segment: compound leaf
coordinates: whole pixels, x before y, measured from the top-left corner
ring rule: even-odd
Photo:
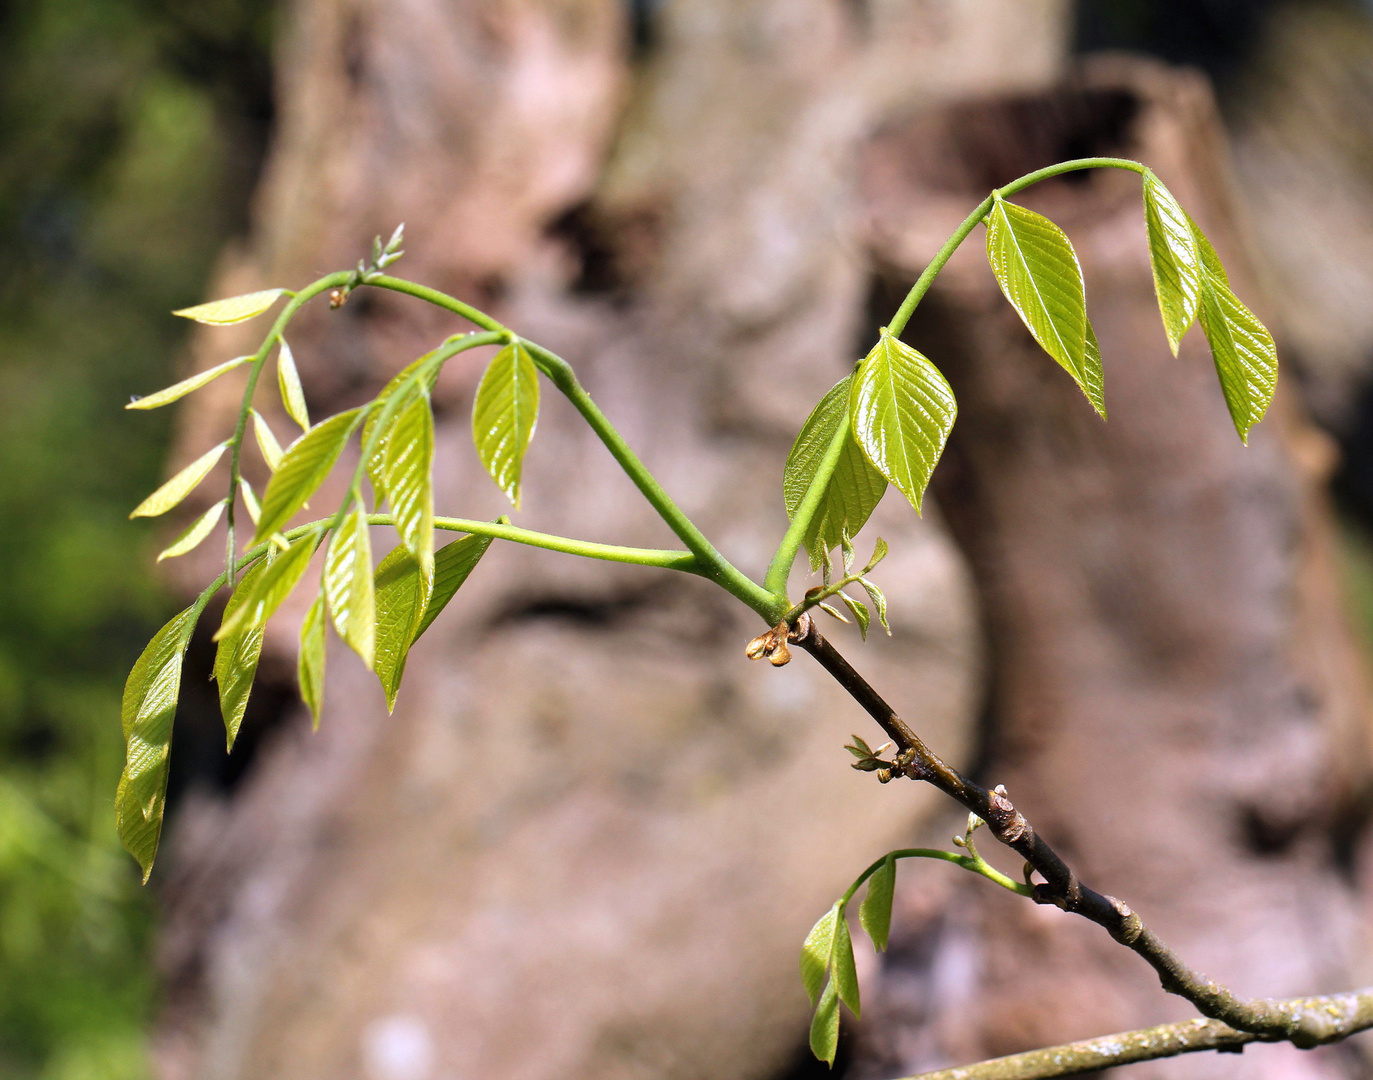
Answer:
[[[1172,195],[1151,171],[1144,176],[1143,191],[1145,217],[1153,279],[1165,332],[1173,354],[1177,355],[1180,341],[1197,316],[1201,300],[1202,259],[1190,220]]]
[[[222,500],[209,508],[184,532],[167,548],[158,555],[157,562],[182,555],[192,550],[202,542],[215,527],[223,513],[227,504],[227,500]]]
[[[396,546],[378,566],[374,578],[376,615],[375,656],[374,668],[385,692],[389,710],[393,710],[397,693],[404,671],[409,649],[418,636],[432,592],[434,573],[425,574],[416,558],[403,546]]]
[[[851,384],[849,404],[854,438],[874,467],[903,493],[919,513],[922,497],[955,420],[957,409],[953,392],[939,370],[921,354],[883,329],[877,344],[861,364]]]
[[[260,543],[282,528],[309,499],[322,483],[338,459],[356,423],[359,410],[353,409],[329,418],[303,434],[287,449],[266,488],[254,543]]]
[[[869,878],[865,898],[859,910],[860,923],[872,940],[876,951],[885,951],[887,947],[892,911],[896,873],[894,857],[888,856],[877,871]]]
[[[173,403],[252,359],[252,356],[242,356],[230,360],[191,376],[171,386],[152,394],[137,398],[128,403],[124,408],[132,410],[149,410]]]
[[[434,452],[434,423],[428,394],[416,393],[402,409],[386,435],[385,490],[391,506],[397,533],[403,545],[418,560],[425,577],[432,577],[434,556],[432,471]]]
[[[987,256],[1001,289],[1035,339],[1075,380],[1092,401],[1084,365],[1087,330],[1085,295],[1081,270],[1071,243],[1059,227],[1041,215],[997,197],[987,220]]]
[[[318,730],[323,705],[326,654],[325,633],[325,599],[322,591],[310,606],[302,624],[298,657],[298,682],[302,699],[310,709],[313,729]]]
[[[536,425],[539,402],[539,387],[536,366],[523,342],[516,341],[500,350],[490,363],[477,391],[473,412],[473,436],[480,460],[497,485],[518,509],[523,459]]]
[[[214,447],[185,467],[148,497],[130,514],[130,518],[159,516],[177,505],[204,479],[217,463],[229,444],[227,440]]]
[[[265,313],[287,290],[276,288],[222,299],[174,311],[175,315],[210,325],[229,325],[245,321]]]
[[[838,461],[803,538],[813,570],[818,568],[825,555],[861,529],[885,493],[888,481],[869,461],[853,437],[851,428]],[[838,428],[846,416],[852,379],[851,374],[832,387],[816,406],[802,427],[787,458],[783,478],[783,494],[788,516],[793,518],[801,505]]]
[[[284,406],[289,416],[304,430],[308,430],[310,426],[309,416],[303,390],[292,352],[284,336],[280,341],[277,366],[279,388]]]
[[[324,572],[324,590],[336,632],[363,660],[369,668],[373,666],[375,646],[375,600],[369,531],[365,511],[360,499],[355,497],[354,505],[338,528],[329,545]]]

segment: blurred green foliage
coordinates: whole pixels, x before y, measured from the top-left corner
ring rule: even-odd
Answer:
[[[0,4],[0,518],[0,842],[0,1075],[10,1080],[125,1080],[149,1075],[144,1033],[157,995],[149,955],[152,904],[114,836],[112,801],[123,757],[118,705],[124,673],[171,607],[150,573],[150,529],[129,524],[126,514],[159,481],[171,416],[122,412],[129,394],[153,391],[173,378],[187,326],[166,313],[200,299],[216,253],[242,225],[270,114],[270,0],[29,0]]]

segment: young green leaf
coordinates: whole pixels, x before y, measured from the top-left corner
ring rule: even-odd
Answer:
[[[222,363],[214,367],[198,373],[162,390],[146,396],[137,398],[126,405],[125,409],[136,410],[150,410],[172,403],[191,393],[230,371],[251,360],[252,356],[241,356]]]
[[[403,545],[419,562],[425,577],[432,577],[434,556],[432,471],[434,451],[434,424],[428,394],[416,393],[400,412],[387,434],[384,486],[391,506],[397,533]]]
[[[308,610],[301,629],[298,659],[298,683],[302,699],[310,709],[313,729],[318,730],[323,705],[326,652],[325,637],[325,598],[321,592]]]
[[[370,540],[365,510],[360,499],[355,496],[354,505],[337,530],[329,545],[324,572],[324,591],[337,634],[363,659],[369,668],[373,666],[375,645],[375,602]]]
[[[1097,414],[1105,421],[1107,415],[1104,399],[1104,381],[1102,360],[1098,341],[1091,323],[1087,321],[1083,368],[1085,381],[1080,385]]]
[[[841,912],[836,922],[831,964],[832,978],[840,1000],[849,1007],[856,1017],[860,1016],[860,1006],[859,989],[850,932],[845,915]]]
[[[294,589],[304,572],[321,536],[320,530],[312,530],[289,544],[285,550],[275,557],[250,589],[246,589],[241,581],[235,592],[245,594],[241,604],[235,604],[231,598],[220,627],[212,639],[217,642],[236,634],[244,625],[264,625]]]
[[[880,501],[887,487],[886,478],[872,466],[850,432],[839,459],[803,538],[813,570],[819,567],[826,553],[860,530]],[[847,411],[852,380],[851,374],[831,388],[813,410],[800,431],[787,458],[783,478],[783,494],[788,516],[793,518],[799,509],[833,438]]]
[[[239,489],[245,505],[246,510],[252,523],[256,526],[260,519],[261,511],[260,505],[251,485],[245,477],[239,476]]]
[[[307,502],[327,476],[340,455],[357,422],[359,410],[353,409],[325,420],[306,432],[287,449],[264,494],[261,514],[254,542],[261,543],[283,527],[298,510]]]
[[[1209,343],[1226,402],[1237,432],[1246,444],[1249,430],[1263,418],[1275,392],[1278,373],[1278,363],[1274,342],[1266,328],[1238,299],[1223,282],[1207,272],[1203,282],[1200,320]]]
[[[997,197],[987,219],[987,254],[999,286],[1039,344],[1074,378],[1095,407],[1101,410],[1088,389],[1089,377],[1084,365],[1087,329],[1085,298],[1081,269],[1071,243],[1059,227],[1041,215]]]
[[[192,550],[206,538],[218,522],[228,502],[222,500],[209,508],[184,532],[167,548],[158,555],[157,562],[182,555]]]
[[[903,493],[919,513],[922,496],[955,420],[957,409],[953,392],[938,369],[919,352],[894,337],[884,328],[877,343],[854,375],[849,402],[854,437],[873,466]]]
[[[887,634],[891,637],[891,630],[888,620],[888,607],[885,595],[877,585],[865,576],[859,579],[859,583],[872,601],[879,623]]]
[[[222,299],[174,311],[175,315],[210,325],[229,325],[248,320],[266,312],[287,290],[276,288]]]
[[[1143,197],[1153,279],[1164,328],[1172,352],[1176,356],[1182,338],[1197,316],[1201,297],[1201,257],[1189,218],[1172,195],[1152,172],[1146,172],[1143,185]]]
[[[420,369],[430,362],[434,354],[432,350],[411,363],[391,379],[377,396],[364,424],[362,441],[365,446],[371,441],[373,432],[391,398]],[[399,401],[386,430],[380,432],[377,443],[366,467],[374,492],[374,503],[378,506],[388,498],[385,488],[385,464],[390,432],[404,407]],[[426,371],[418,383],[412,383],[403,391],[406,397],[421,392],[431,394],[441,369],[437,364]]]
[[[259,661],[265,634],[264,622],[238,618],[239,611],[247,604],[253,601],[264,576],[275,559],[275,549],[269,549],[267,555],[248,569],[228,601],[222,622],[235,628],[218,640],[213,670],[226,732],[226,752],[231,751],[245,714]]]
[[[865,640],[870,624],[870,613],[865,605],[841,591],[838,595],[840,599],[853,614],[860,630],[861,639]]]
[[[536,367],[523,342],[517,340],[504,348],[493,358],[478,388],[473,408],[473,436],[480,460],[497,485],[518,509],[523,459],[536,425],[539,403],[539,387]]]
[[[126,763],[116,797],[118,831],[124,845],[141,865],[145,884],[151,870],[160,834],[168,771],[169,752],[184,657],[198,613],[193,606],[181,612],[158,631],[133,666],[125,685],[121,710],[122,730],[127,743]]]
[[[277,366],[279,388],[284,406],[289,416],[305,431],[311,427],[303,390],[292,352],[284,336],[280,341]]]
[[[410,647],[418,635],[432,592],[433,573],[424,574],[418,561],[403,545],[392,550],[376,569],[375,580],[376,630],[374,669],[380,680],[387,698],[388,710],[393,710]]]
[[[282,448],[266,422],[256,410],[251,410],[255,439],[264,460],[270,470],[274,472],[279,468],[283,454]]]
[[[825,987],[816,1006],[809,1034],[810,1049],[816,1058],[825,1062],[832,1067],[836,1056],[839,1030],[839,1003],[834,982],[830,981]]]
[[[217,463],[229,444],[227,440],[211,449],[184,468],[147,498],[130,514],[130,518],[159,516],[177,505],[204,479]]]
[[[860,923],[872,940],[876,950],[881,952],[887,949],[895,886],[895,859],[889,855],[878,870],[869,878],[866,895],[859,912]]]
[[[470,535],[445,546],[435,553],[432,590],[414,639],[418,639],[435,620],[465,581],[490,546],[492,537]]]
[[[841,920],[840,904],[836,902],[815,924],[804,941],[800,958],[800,967],[802,982],[813,1005],[817,1001],[830,966],[837,923]]]

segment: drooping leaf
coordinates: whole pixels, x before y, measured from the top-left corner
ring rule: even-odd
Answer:
[[[434,556],[432,471],[434,451],[434,426],[429,397],[423,393],[416,393],[403,408],[388,432],[385,465],[385,488],[391,507],[397,533],[403,545],[419,562],[425,577],[432,577]]]
[[[1146,225],[1154,284],[1165,332],[1173,354],[1177,355],[1180,341],[1197,316],[1201,297],[1201,257],[1189,218],[1172,195],[1151,171],[1144,176],[1143,191]]]
[[[832,954],[831,977],[841,1001],[849,1007],[856,1017],[860,1015],[860,1000],[855,961],[850,934],[846,918],[841,911],[836,921]]]
[[[325,633],[325,598],[321,591],[308,610],[301,629],[298,662],[298,683],[302,699],[310,709],[313,729],[318,730],[323,704],[326,654]]]
[[[874,606],[879,623],[887,634],[891,636],[891,630],[888,620],[888,604],[884,593],[876,584],[866,577],[859,578],[859,583],[868,595]]]
[[[310,426],[309,416],[303,390],[292,352],[284,336],[280,341],[277,365],[279,389],[285,409],[290,417],[304,430],[308,430]]]
[[[136,410],[150,410],[172,403],[191,393],[232,370],[251,360],[252,356],[240,356],[189,377],[169,387],[149,395],[137,398],[126,405],[125,409]]]
[[[236,624],[232,632],[221,637],[217,642],[213,676],[217,684],[221,713],[225,726],[227,751],[231,751],[245,714],[259,661],[265,633],[265,623],[237,619],[238,612],[253,599],[265,573],[277,555],[272,547],[265,556],[246,571],[227,604],[222,624]]]
[[[264,494],[261,514],[254,543],[260,543],[282,528],[309,499],[322,483],[338,459],[357,421],[359,410],[353,409],[325,420],[306,432],[287,449]]]
[[[215,641],[225,640],[247,625],[264,625],[297,585],[319,541],[320,533],[315,529],[295,539],[287,548],[273,559],[250,589],[245,590],[244,583],[249,579],[247,574],[234,593],[244,593],[244,599],[238,604],[231,598],[220,627],[214,636]]]
[[[260,520],[261,510],[260,505],[251,485],[246,478],[239,476],[239,489],[245,505],[246,510],[252,523],[256,526]]]
[[[182,555],[192,550],[202,542],[216,526],[227,505],[227,501],[220,501],[209,508],[184,532],[167,548],[158,555],[157,562]]]
[[[126,764],[116,796],[117,826],[122,843],[142,866],[144,883],[150,874],[160,834],[165,797],[171,739],[184,657],[198,613],[193,606],[181,612],[158,631],[135,663],[125,683],[121,711],[122,730],[127,744]]]
[[[849,404],[854,438],[874,467],[903,493],[919,513],[922,497],[958,412],[953,392],[938,369],[919,352],[894,337],[884,328],[877,343],[860,366],[851,386]]]
[[[324,591],[336,632],[363,660],[369,668],[373,666],[375,650],[375,601],[370,540],[365,510],[359,498],[355,498],[354,506],[341,523],[329,545],[324,572]]]
[[[1103,420],[1107,418],[1107,414],[1104,399],[1104,381],[1102,360],[1098,341],[1090,321],[1087,323],[1084,353],[1084,381],[1082,388],[1096,412]]]
[[[287,290],[276,288],[217,300],[172,312],[173,314],[199,322],[212,325],[229,325],[248,320],[266,312]]]
[[[429,599],[417,631],[414,636],[416,640],[425,632],[460,588],[491,544],[492,537],[469,535],[440,549],[435,553],[433,583]]]
[[[417,382],[410,378],[431,362],[435,352],[431,351],[409,364],[386,384],[376,398],[365,420],[362,438],[364,447],[371,442],[374,430],[394,395],[401,391],[405,399],[419,392],[431,394],[441,369],[439,365],[431,365]],[[390,432],[404,407],[405,401],[398,400],[386,428],[379,433],[376,445],[365,466],[374,491],[374,503],[379,507],[387,498],[385,487],[385,464]]]
[[[211,449],[184,468],[150,495],[130,514],[130,518],[159,516],[177,505],[204,479],[217,463],[229,444],[227,440]]]
[[[861,602],[841,591],[838,595],[840,599],[855,617],[862,639],[865,640],[870,624],[871,617],[867,607]]]
[[[881,866],[868,880],[866,896],[859,910],[860,923],[872,940],[876,951],[886,951],[889,934],[894,894],[896,871],[894,857],[888,856]]]
[[[1238,299],[1224,283],[1208,273],[1204,278],[1200,320],[1209,343],[1226,402],[1237,432],[1246,444],[1249,430],[1263,418],[1275,392],[1278,374],[1278,363],[1274,342],[1266,328]]]
[[[841,917],[840,907],[837,902],[816,922],[803,943],[800,958],[800,967],[802,982],[813,1005],[817,1001],[829,970],[833,949],[836,926]]]
[[[517,341],[502,349],[492,360],[477,391],[473,412],[473,436],[480,460],[498,486],[515,506],[519,506],[522,463],[536,425],[539,403],[539,387],[536,367],[523,342]]]
[[[1214,247],[1193,220],[1188,215],[1188,221],[1201,258],[1201,262],[1205,275],[1209,275],[1228,287],[1229,283],[1228,275]]]
[[[282,448],[266,422],[256,410],[252,410],[252,415],[255,439],[264,460],[270,470],[274,472],[279,468],[283,454]]]
[[[1087,329],[1085,298],[1081,269],[1069,239],[1057,225],[1033,211],[997,198],[987,220],[987,248],[989,261],[1001,289],[1039,344],[1071,375],[1092,401],[1088,378],[1084,365]]]
[[[816,1007],[809,1034],[810,1049],[816,1058],[825,1062],[832,1067],[836,1056],[839,1030],[839,1001],[833,980],[826,985]]]
[[[418,635],[432,592],[433,573],[424,574],[418,561],[404,546],[397,546],[378,566],[375,576],[376,632],[374,669],[385,691],[389,710],[393,710],[399,686],[404,673],[408,651]]]
[[[826,553],[860,530],[880,501],[887,487],[887,480],[869,461],[853,437],[851,429],[834,470],[803,539],[813,570],[818,568]],[[839,425],[846,419],[852,376],[846,376],[823,397],[806,420],[789,453],[784,470],[783,494],[788,516],[795,517]]]

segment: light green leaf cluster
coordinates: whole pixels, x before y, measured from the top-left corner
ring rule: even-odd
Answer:
[[[502,349],[491,361],[478,389],[474,403],[472,423],[473,437],[480,460],[497,485],[517,509],[520,502],[520,488],[523,458],[534,433],[539,407],[538,372],[528,349],[522,341],[516,340]]]
[[[285,452],[265,491],[254,543],[261,543],[283,528],[317,490],[332,469],[359,420],[360,409],[354,409],[333,416],[302,434]]]
[[[814,926],[803,943],[800,960],[801,977],[814,1009],[809,1039],[812,1053],[832,1066],[836,1055],[839,1029],[839,1005],[842,1000],[856,1016],[860,1016],[860,1000],[852,943],[845,912],[845,901],[840,900]]]

